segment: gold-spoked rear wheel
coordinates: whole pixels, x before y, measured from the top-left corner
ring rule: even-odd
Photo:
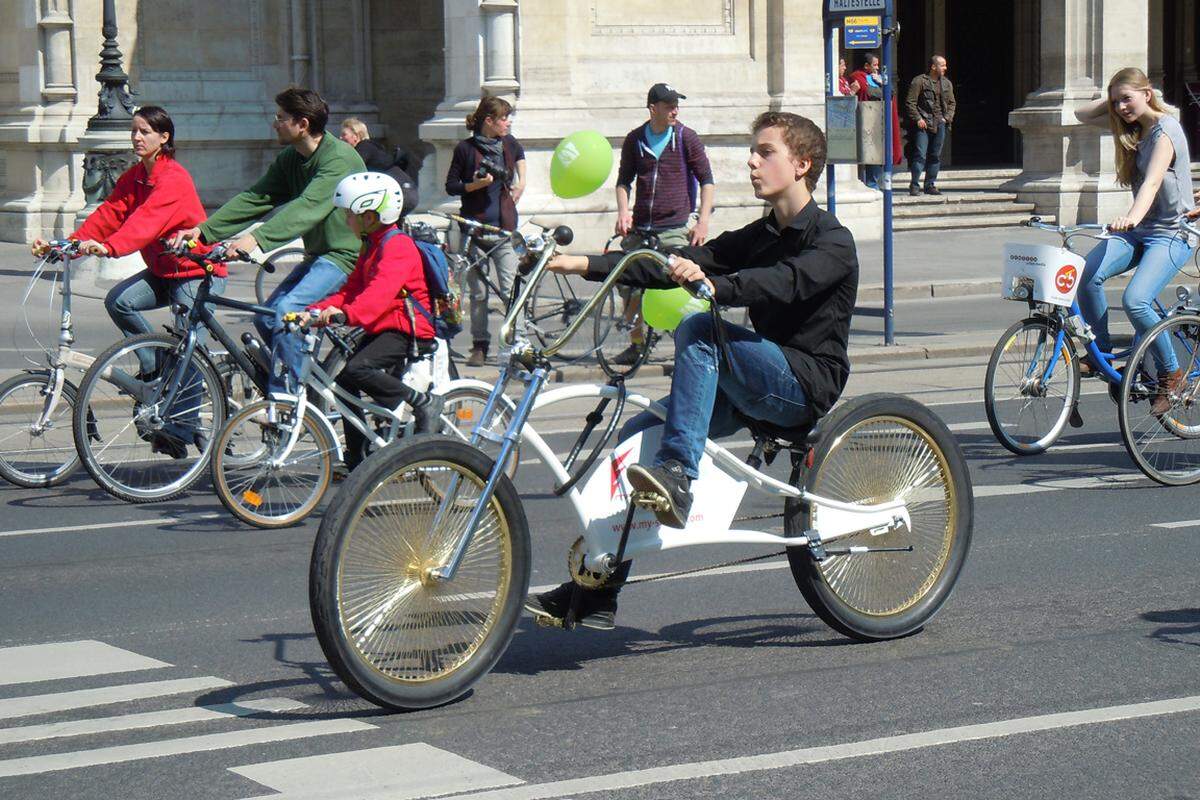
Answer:
[[[874,504],[899,499],[905,501],[912,525],[874,535],[865,530],[825,543],[831,551],[849,547],[908,548],[912,550],[836,555],[817,561],[806,548],[789,548],[789,559],[799,588],[818,615],[835,629],[853,637],[866,640],[893,638],[915,632],[933,616],[949,595],[967,556],[972,526],[971,486],[962,452],[943,422],[917,402],[894,395],[870,395],[842,405],[824,422],[805,488],[823,498],[851,503]],[[792,501],[785,520],[789,536],[798,536],[821,527],[820,511]]]
[[[530,563],[528,529],[518,495],[508,478],[501,475],[453,580],[441,580],[435,571],[449,561],[474,509],[480,505],[492,462],[475,448],[441,437],[387,447],[360,464],[331,504],[317,536],[310,573],[310,598],[317,636],[334,670],[352,690],[374,703],[396,709],[422,708],[449,702],[469,690],[498,660],[513,635],[528,584]]]

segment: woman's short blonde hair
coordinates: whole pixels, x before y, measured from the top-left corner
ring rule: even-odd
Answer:
[[[367,126],[357,118],[351,117],[344,120],[341,125],[342,129],[348,129],[361,140],[368,140],[370,137]]]

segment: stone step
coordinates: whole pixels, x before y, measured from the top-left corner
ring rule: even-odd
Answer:
[[[1003,187],[1011,178],[996,179],[958,178],[946,179],[943,175],[939,175],[937,182],[937,187],[942,190],[963,191],[1004,191]],[[907,179],[901,180],[894,179],[894,184],[902,189],[907,190]]]
[[[981,202],[1003,202],[1016,200],[1016,194],[1011,192],[993,191],[969,191],[943,190],[942,195],[927,195],[909,196],[906,185],[894,191],[893,198],[894,204],[898,206],[959,204]]]
[[[993,213],[973,215],[927,216],[894,220],[894,231],[953,229],[1016,226],[1029,218],[1029,213]],[[1044,221],[1053,222],[1044,217]]]
[[[955,181],[960,180],[968,180],[995,179],[998,183],[1016,177],[1023,171],[1018,167],[993,167],[963,168],[952,167],[941,170],[939,177],[939,182],[945,180]]]
[[[1026,219],[1032,214],[1035,208],[1034,203],[1000,202],[980,202],[976,203],[960,203],[935,206],[897,206],[894,210],[894,218],[907,220],[919,218],[941,219],[948,217],[957,217],[973,215],[1022,213]]]

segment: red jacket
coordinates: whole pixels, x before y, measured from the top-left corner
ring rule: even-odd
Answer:
[[[331,306],[341,308],[346,315],[348,324],[360,327],[372,334],[394,329],[413,336],[403,293],[407,293],[427,310],[432,308],[425,279],[424,268],[420,253],[410,237],[402,233],[395,234],[381,247],[381,242],[385,235],[397,227],[392,223],[369,234],[353,271],[340,291],[311,306],[309,310],[320,310]],[[435,337],[432,324],[414,306],[412,313],[416,323],[415,339],[431,339]]]
[[[200,265],[169,253],[160,241],[179,230],[194,227],[205,221],[206,216],[190,175],[173,157],[163,154],[157,158],[150,175],[140,161],[121,175],[109,196],[69,238],[80,240],[94,240],[107,246],[114,256],[125,256],[139,251],[152,273],[161,278],[174,279],[197,278],[205,273]],[[214,275],[225,277],[227,272],[224,264],[216,264]]]

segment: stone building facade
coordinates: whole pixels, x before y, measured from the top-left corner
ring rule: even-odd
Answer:
[[[732,227],[763,213],[745,181],[747,127],[757,112],[779,108],[822,120],[824,75],[818,0],[207,0],[117,0],[121,45],[139,102],[164,105],[176,120],[181,159],[195,176],[205,205],[216,206],[261,173],[277,151],[269,126],[275,92],[293,82],[321,90],[332,106],[331,127],[350,114],[366,120],[374,136],[405,145],[422,157],[422,205],[454,208],[441,189],[449,156],[481,91],[513,97],[518,109],[513,131],[526,145],[530,178],[521,213],[574,225],[588,246],[602,241],[616,214],[611,188],[573,202],[549,194],[548,157],[560,136],[582,127],[600,130],[617,146],[625,132],[645,119],[645,91],[656,80],[671,83],[686,95],[680,118],[704,137],[718,184],[714,229]],[[960,99],[960,118],[946,153],[953,164],[1010,164],[1023,168],[1015,188],[1067,222],[1107,215],[1125,194],[1112,181],[1111,145],[1105,133],[1074,124],[1072,105],[1095,95],[1118,66],[1147,68],[1196,129],[1182,89],[1196,82],[1197,3],[1186,0],[1030,0],[984,4],[968,0],[897,0],[901,23],[898,78],[903,87],[933,50],[947,54]],[[0,0],[0,239],[17,241],[69,231],[82,206],[82,134],[95,108],[102,0]],[[852,167],[841,167],[837,211],[862,237],[879,235],[880,197],[852,180]]]

